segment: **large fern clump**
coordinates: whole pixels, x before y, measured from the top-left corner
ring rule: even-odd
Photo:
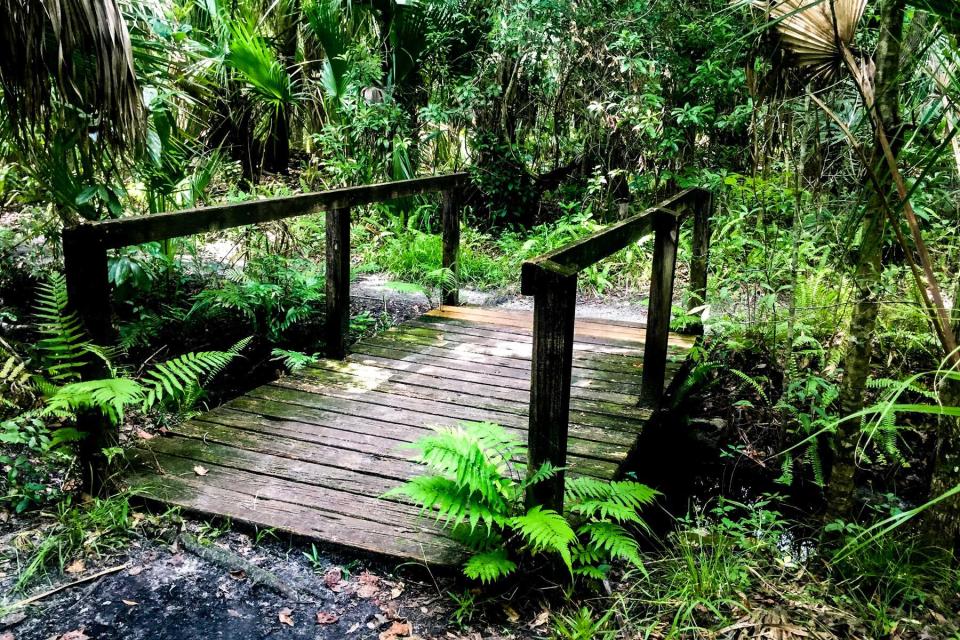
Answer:
[[[610,482],[587,477],[572,478],[566,483],[565,514],[539,506],[525,509],[523,503],[526,488],[555,476],[557,469],[546,463],[535,470],[517,461],[524,452],[521,442],[501,427],[491,423],[465,422],[456,427],[439,428],[411,445],[417,452],[416,459],[430,471],[388,492],[385,496],[409,499],[421,507],[422,511],[451,530],[453,536],[472,552],[463,569],[466,576],[488,584],[515,572],[525,556],[549,554],[561,560],[571,575],[599,579],[605,576],[613,559],[621,559],[638,567],[642,565],[639,549],[629,527],[646,528],[639,511],[654,501],[657,492],[642,484],[629,481]]]
[[[32,356],[27,360],[11,355],[0,365],[0,385],[25,393],[29,391],[39,399],[38,406],[32,407],[23,415],[44,418],[53,416],[68,420],[83,410],[99,410],[115,424],[122,420],[125,412],[131,406],[145,412],[171,405],[181,407],[196,399],[203,384],[223,370],[249,344],[250,338],[243,339],[225,351],[212,351],[188,353],[154,365],[135,378],[119,370],[110,363],[116,351],[93,344],[86,335],[76,314],[68,308],[65,279],[62,275],[54,275],[49,282],[41,285],[35,312],[41,337],[34,346]],[[107,376],[92,379],[83,379],[89,371],[103,371]],[[55,441],[79,435],[65,428]]]

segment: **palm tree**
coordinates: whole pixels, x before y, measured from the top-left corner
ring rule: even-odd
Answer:
[[[105,170],[106,152],[126,152],[138,147],[144,132],[144,111],[135,75],[129,34],[116,0],[0,0],[0,85],[7,124],[35,170],[48,170],[54,174],[43,176],[65,222],[76,223],[80,216],[95,217],[99,212],[81,204],[84,182]]]

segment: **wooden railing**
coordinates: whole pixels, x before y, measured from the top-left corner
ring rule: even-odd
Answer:
[[[562,470],[566,462],[577,284],[577,274],[649,234],[654,233],[654,247],[645,342],[640,403],[652,407],[659,406],[664,389],[679,227],[688,218],[693,218],[692,258],[690,266],[690,308],[703,304],[706,294],[712,196],[707,190],[689,189],[644,211],[582,239],[523,263],[521,277],[521,293],[534,296],[534,309],[528,444],[528,466],[537,470],[545,461]],[[562,511],[564,476],[561,471],[550,480],[530,487],[527,496],[528,505],[539,504]]]
[[[469,181],[466,172],[446,175],[347,188],[283,197],[82,224],[63,230],[63,255],[69,301],[91,338],[99,344],[107,344],[113,340],[107,250],[133,245],[306,215],[326,212],[326,321],[325,336],[328,356],[341,359],[345,355],[348,337],[350,301],[350,212],[352,207],[430,193],[442,192],[442,266],[457,272],[460,229],[460,194]],[[92,486],[103,479],[100,451],[117,443],[117,432],[93,416],[85,416],[78,422],[87,433],[81,453],[82,461],[93,464]],[[446,304],[458,304],[458,289],[446,283],[441,294]]]

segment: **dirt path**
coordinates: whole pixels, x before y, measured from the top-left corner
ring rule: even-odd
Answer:
[[[262,584],[254,584],[246,574],[206,560],[177,543],[170,545],[157,541],[138,540],[130,547],[128,557],[114,558],[58,580],[62,585],[121,563],[125,569],[64,590],[23,609],[7,614],[0,623],[0,640],[187,640],[281,638],[407,640],[413,638],[433,639],[532,638],[522,625],[536,621],[536,612],[516,624],[471,626],[468,622],[458,626],[450,593],[459,593],[452,576],[434,576],[418,567],[399,567],[370,558],[345,557],[330,549],[313,549],[307,543],[269,538],[258,543],[246,533],[230,531],[210,542],[274,574],[283,583],[301,594],[293,600]],[[207,529],[202,522],[187,520],[184,528],[200,533]],[[37,586],[38,593],[51,586]]]

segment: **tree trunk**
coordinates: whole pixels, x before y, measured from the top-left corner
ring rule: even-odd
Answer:
[[[889,194],[877,192],[868,179],[867,184],[871,193],[862,227],[862,238],[855,278],[858,296],[849,327],[839,403],[841,412],[846,415],[863,408],[865,385],[869,374],[880,299],[880,279],[883,267],[881,258],[885,225],[884,198]],[[877,50],[874,105],[895,154],[902,145],[899,110],[901,46],[905,12],[905,0],[887,0],[882,4],[880,19],[880,37]],[[828,517],[848,518],[852,515],[855,465],[858,424],[855,420],[842,424],[835,441],[835,452],[828,490]],[[879,184],[890,191],[894,188],[880,141],[877,136],[871,162]]]

